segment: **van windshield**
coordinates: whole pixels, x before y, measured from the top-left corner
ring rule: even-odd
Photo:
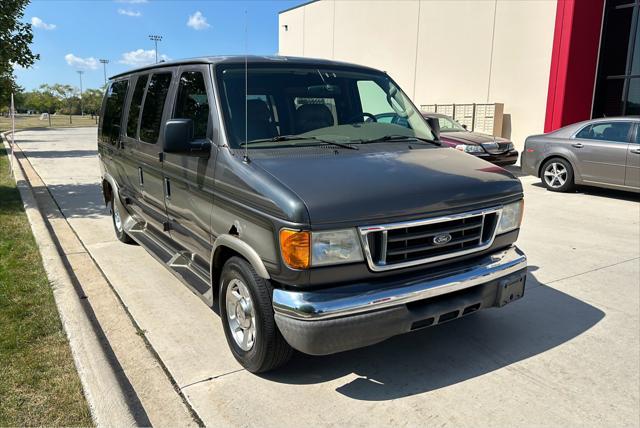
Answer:
[[[219,67],[217,71],[219,90],[225,119],[228,138],[232,147],[239,148],[246,144],[253,148],[273,148],[317,145],[327,141],[352,144],[380,141],[404,141],[408,138],[417,138],[423,140],[433,140],[434,136],[420,113],[397,85],[385,74],[351,69],[253,65],[249,65],[246,80],[244,64]]]

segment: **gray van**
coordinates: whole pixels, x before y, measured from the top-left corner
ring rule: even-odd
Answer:
[[[431,129],[412,102],[386,73],[370,68],[332,61],[285,57],[207,57],[151,65],[111,77],[101,110],[98,143],[104,197],[112,213],[115,232],[121,242],[141,244],[207,304],[219,312],[231,353],[249,372],[263,372],[284,364],[296,349],[307,354],[324,355],[374,344],[393,336],[446,322],[491,307],[501,307],[523,296],[527,257],[515,246],[523,213],[523,191],[520,181],[504,169],[457,150],[441,147],[437,129]],[[403,119],[383,124],[375,119],[382,114],[394,114]]]

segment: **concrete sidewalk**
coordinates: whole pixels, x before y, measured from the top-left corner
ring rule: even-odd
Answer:
[[[50,280],[60,315],[68,337],[87,400],[90,406],[95,423],[99,426],[192,426],[196,424],[189,410],[163,370],[161,364],[147,347],[127,312],[61,211],[42,180],[18,145],[14,145],[16,160],[14,170],[23,201]],[[35,209],[39,216],[31,214]]]
[[[228,351],[219,318],[140,247],[123,245],[116,240],[100,194],[95,128],[21,132],[17,142],[51,193],[72,229],[95,261],[196,413],[206,425],[285,426],[332,424],[364,426],[401,425],[591,425],[636,426],[640,417],[640,206],[636,195],[591,189],[573,194],[557,194],[545,191],[533,177],[523,177],[526,197],[525,221],[519,243],[529,257],[531,270],[524,299],[499,310],[489,310],[452,323],[395,338],[368,348],[326,357],[296,356],[291,364],[276,372],[259,377],[242,370]]]

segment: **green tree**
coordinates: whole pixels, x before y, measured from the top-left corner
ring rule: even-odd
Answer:
[[[0,8],[0,105],[8,105],[12,93],[20,92],[20,87],[16,84],[13,72],[14,64],[24,67],[30,67],[35,61],[39,59],[39,55],[32,52],[30,46],[33,39],[31,24],[27,23],[21,22],[25,9],[30,0],[2,0],[2,5]]]
[[[92,116],[97,115],[101,107],[104,92],[99,89],[88,89],[84,91],[83,98],[85,112],[89,112]]]
[[[51,85],[42,85],[48,88],[65,107],[67,109],[69,116],[69,123],[72,124],[73,102],[76,97],[77,89],[70,85],[56,84]]]
[[[41,113],[42,112],[47,112],[49,124],[49,127],[51,127],[51,116],[56,110],[60,105],[60,100],[56,96],[53,90],[49,85],[44,84],[40,86],[38,93],[38,100]]]

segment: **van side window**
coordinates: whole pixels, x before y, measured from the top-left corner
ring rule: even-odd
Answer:
[[[176,100],[175,108],[173,117],[183,119],[191,119],[193,123],[194,133],[194,139],[202,139],[206,138],[207,129],[209,114],[209,106],[205,82],[201,72],[189,71],[181,74],[179,84],[178,94]]]
[[[127,126],[126,131],[127,136],[135,138],[137,137],[137,131],[139,120],[139,115],[140,111],[145,88],[148,80],[148,75],[143,75],[138,77],[133,94],[128,114]]]
[[[112,83],[107,90],[105,110],[102,125],[102,141],[112,143],[118,141],[120,134],[124,100],[125,100],[128,86],[128,80],[121,80]]]
[[[160,129],[165,101],[170,85],[172,73],[160,73],[158,74],[153,74],[147,89],[147,94],[144,103],[140,127],[140,140],[154,145],[157,141],[160,133]]]

